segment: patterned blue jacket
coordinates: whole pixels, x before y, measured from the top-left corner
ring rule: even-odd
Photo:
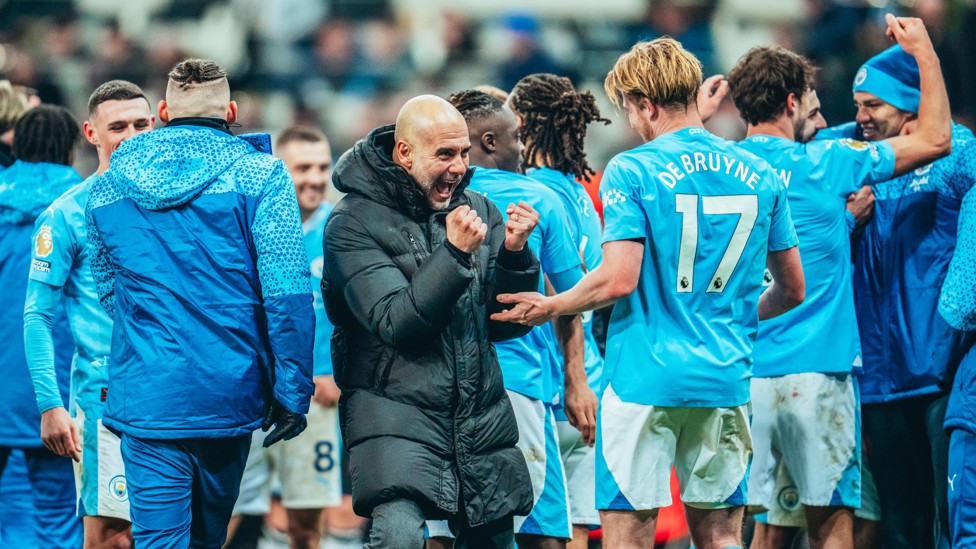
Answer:
[[[973,139],[972,131],[954,123],[952,134],[952,154],[901,176],[872,186],[875,197],[874,216],[854,242],[854,284],[856,309],[864,365],[860,383],[862,403],[880,403],[941,392],[946,389],[963,355],[971,347],[972,335],[953,329],[936,311],[939,295],[955,246],[960,205],[973,180],[965,175],[965,165],[972,162],[964,145]],[[856,124],[851,123],[818,132],[817,138],[856,137]]]
[[[260,425],[263,412],[272,395],[292,412],[306,413],[312,392],[312,349],[314,329],[310,275],[295,192],[285,165],[247,140],[208,126],[174,125],[128,139],[114,152],[111,166],[92,187],[86,212],[92,269],[102,305],[115,321],[104,424],[132,436],[160,439],[226,437],[249,433]]]

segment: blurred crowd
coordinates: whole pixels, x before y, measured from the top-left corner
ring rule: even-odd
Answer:
[[[163,96],[168,68],[187,55],[213,58],[228,70],[240,109],[242,131],[278,131],[297,122],[313,123],[325,130],[338,154],[378,125],[392,122],[405,99],[426,91],[443,95],[473,85],[492,84],[508,90],[522,75],[551,71],[570,77],[578,87],[595,92],[605,113],[614,112],[602,92],[602,80],[614,59],[636,41],[669,34],[702,59],[706,74],[727,71],[750,46],[774,42],[809,56],[822,68],[817,87],[829,125],[853,119],[850,88],[856,68],[867,58],[887,46],[883,39],[883,13],[889,11],[923,18],[932,35],[942,62],[956,121],[976,126],[976,79],[970,75],[976,64],[976,0],[603,0],[598,4],[584,0],[479,3],[396,0],[149,0],[0,0],[0,77],[35,89],[43,102],[63,104],[83,119],[87,97],[98,84],[115,77],[141,84],[153,101]],[[636,142],[618,113],[614,125],[592,129],[588,150],[594,166],[600,169],[614,153]],[[745,129],[729,101],[726,112],[714,118],[710,129],[729,138],[740,138]],[[87,174],[97,162],[87,147],[75,167]]]

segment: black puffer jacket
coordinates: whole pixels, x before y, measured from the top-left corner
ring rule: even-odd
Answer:
[[[525,335],[527,327],[491,321],[488,315],[501,308],[493,297],[498,293],[536,290],[539,273],[538,262],[527,249],[517,255],[502,250],[505,232],[502,214],[483,195],[464,191],[471,173],[467,174],[446,211],[432,212],[424,194],[404,169],[392,162],[394,126],[377,128],[338,160],[333,180],[338,189],[349,194],[334,208],[325,230],[323,292],[329,316],[336,328],[332,341],[335,380],[341,389],[340,418],[343,437],[350,453],[354,510],[368,517],[376,505],[401,497],[418,502],[430,518],[442,518],[458,512],[460,494],[470,525],[475,526],[512,514],[528,514],[533,502],[526,464],[517,447],[517,425],[503,383],[492,342]],[[488,236],[468,264],[445,245],[447,212],[464,203],[474,208],[489,227]]]

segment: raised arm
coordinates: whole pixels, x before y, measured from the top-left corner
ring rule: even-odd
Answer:
[[[897,18],[888,13],[885,18],[888,25],[887,34],[895,39],[907,53],[914,57],[919,67],[920,93],[917,127],[914,132],[893,137],[887,140],[895,152],[895,175],[901,175],[951,153],[951,117],[949,101],[939,61],[923,22],[917,18]]]

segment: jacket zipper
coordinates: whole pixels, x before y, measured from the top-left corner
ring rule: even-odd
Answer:
[[[404,231],[410,242],[414,250],[414,255],[418,265],[422,264],[424,259],[424,254],[427,252],[421,246],[414,236],[410,231],[405,229]]]

